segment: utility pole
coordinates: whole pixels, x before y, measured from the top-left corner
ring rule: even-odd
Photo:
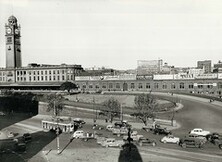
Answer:
[[[122,102],[120,105],[121,110],[120,114],[121,112],[121,121],[123,121],[123,113],[122,106]]]

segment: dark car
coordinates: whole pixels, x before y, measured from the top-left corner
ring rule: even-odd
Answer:
[[[218,133],[211,133],[213,134],[209,134],[206,136],[207,140],[214,144],[220,144],[220,141],[222,141],[222,135]]]
[[[152,139],[141,137],[137,142],[138,145],[141,146],[147,145],[156,146],[157,143],[155,139]]]
[[[154,130],[154,134],[158,134],[156,135],[160,134],[167,135],[171,134],[171,131],[170,131],[165,128],[156,127]]]
[[[26,144],[24,143],[16,143],[15,146],[15,151],[17,152],[21,152],[21,153],[26,151]]]
[[[32,137],[30,133],[24,133],[22,137],[23,141],[26,143],[31,141],[32,139]]]
[[[205,144],[200,140],[196,139],[187,137],[188,138],[182,139],[180,140],[179,145],[184,148],[190,147],[203,148],[203,144]]]
[[[123,127],[127,127],[127,128],[132,126],[126,122],[117,121],[119,122],[115,122],[114,125],[115,127],[119,127],[119,128]]]

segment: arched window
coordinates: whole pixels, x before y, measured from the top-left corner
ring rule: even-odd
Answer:
[[[163,89],[167,89],[167,84],[165,83],[163,83],[162,87]]]
[[[154,83],[154,89],[158,89],[159,88],[159,84],[158,83]]]
[[[184,89],[185,87],[183,82],[181,82],[179,87],[181,88],[179,89]]]
[[[218,88],[221,89],[222,89],[222,82],[219,82],[218,84]]]
[[[175,83],[173,83],[175,82],[171,83],[171,89],[175,89],[176,87]]]

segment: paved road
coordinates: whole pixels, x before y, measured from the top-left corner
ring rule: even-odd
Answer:
[[[176,113],[175,119],[180,123],[181,123],[182,127],[174,131],[177,136],[182,136],[186,133],[192,129],[198,127],[215,132],[222,132],[222,107],[219,102],[209,103],[207,99],[202,99],[194,97],[179,95],[172,96],[179,98],[184,106],[183,109]],[[160,148],[147,151],[145,150],[141,150],[141,155],[144,161],[151,159],[151,161],[222,161],[222,154],[210,156],[200,152],[196,153],[188,152],[190,150],[184,151],[180,151],[178,152],[176,147],[170,147],[174,150],[169,150],[168,148],[160,146],[162,147]],[[40,123],[41,115],[15,124],[7,128],[17,131],[19,133],[25,132],[29,132],[33,133],[41,130],[40,127],[41,127]],[[101,154],[101,151],[105,151],[103,155],[107,155],[100,159],[109,158],[104,161],[113,161],[113,156],[108,156],[111,150],[108,150],[108,154],[106,149],[96,149],[93,151],[93,155],[96,155],[96,153]],[[87,144],[84,149],[77,150],[79,151],[79,159],[86,157],[85,153],[93,150],[88,148]],[[49,156],[53,162],[56,159],[63,159],[65,156],[56,157],[53,149]],[[48,142],[46,142],[38,148],[41,154],[42,154],[40,150],[46,145],[51,142],[54,146],[56,141],[50,141],[52,140],[49,136]],[[76,155],[71,148],[67,150],[67,156]],[[35,141],[36,146],[37,145],[42,142],[40,137],[37,137],[39,134],[36,133],[36,137],[39,140]],[[112,154],[118,157],[120,150],[118,150]],[[39,156],[35,156],[31,161],[32,161],[39,158]],[[40,134],[43,138],[48,136],[44,134]],[[86,155],[89,157],[92,155],[88,154]],[[115,161],[119,161],[115,157]],[[80,153],[82,150],[83,154]],[[190,149],[191,151],[194,149]],[[64,155],[66,154],[64,151]]]

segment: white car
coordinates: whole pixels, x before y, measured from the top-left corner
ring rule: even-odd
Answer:
[[[74,132],[72,136],[72,138],[83,138],[84,136],[84,131],[82,130],[78,130]]]
[[[192,130],[191,129],[190,134],[196,134],[200,136],[205,136],[211,133],[208,131],[206,131],[200,128],[196,128]]]
[[[115,138],[108,138],[102,142],[101,145],[104,147],[121,147],[126,143],[122,140],[115,140]]]
[[[107,125],[106,128],[106,130],[111,131],[115,128],[114,127],[113,125]]]
[[[177,137],[172,136],[174,135],[170,135],[163,137],[161,140],[161,142],[166,143],[174,143],[179,144],[180,139]]]

